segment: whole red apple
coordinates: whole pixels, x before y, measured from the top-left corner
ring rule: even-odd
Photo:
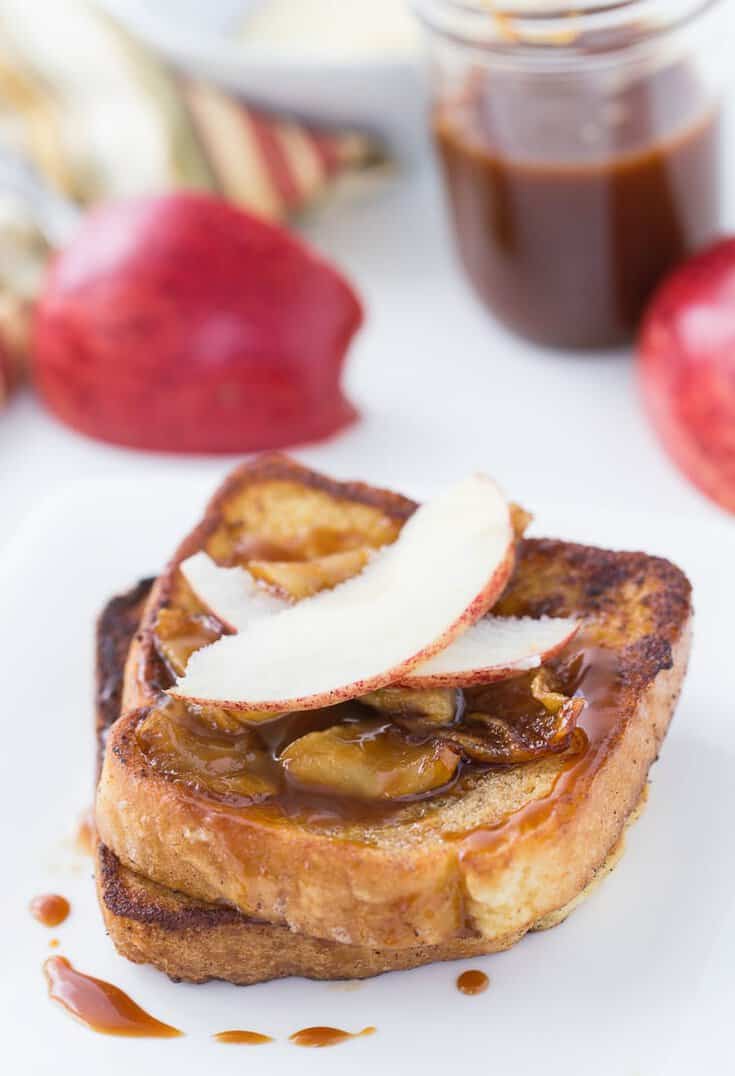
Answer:
[[[340,389],[340,373],[346,349],[362,318],[361,302],[343,277],[291,234],[206,194],[180,193],[110,203],[88,215],[70,245],[53,260],[37,309],[34,331],[35,382],[48,408],[67,424],[93,437],[139,448],[176,452],[238,452],[280,447],[330,436],[356,416]]]
[[[639,370],[647,409],[669,453],[685,474],[707,495],[727,510],[735,512],[735,238],[718,242],[674,271],[654,294],[643,323],[639,341]]]

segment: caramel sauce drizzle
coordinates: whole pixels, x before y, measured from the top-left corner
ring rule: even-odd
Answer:
[[[477,995],[486,991],[489,985],[489,978],[484,972],[474,969],[470,969],[459,975],[456,981],[457,988],[462,993],[468,995]]]
[[[54,927],[59,925],[67,919],[71,909],[69,901],[64,897],[58,894],[43,894],[35,897],[30,901],[29,908],[32,915],[40,924],[49,927]]]
[[[484,857],[502,852],[511,842],[552,825],[563,825],[575,812],[575,792],[578,786],[591,780],[602,764],[611,746],[619,720],[618,699],[615,689],[617,680],[617,655],[613,651],[591,647],[581,651],[572,661],[577,668],[573,694],[583,696],[587,703],[580,718],[563,765],[547,794],[512,812],[494,825],[482,826],[467,832],[446,835],[446,839],[460,841],[460,858],[466,862],[476,856]]]
[[[378,714],[358,699],[315,710],[287,714],[250,728],[235,720],[231,729],[227,712],[208,714],[171,698],[141,711],[136,734],[138,746],[154,768],[188,792],[210,798],[218,812],[278,822],[296,817],[312,826],[329,826],[339,821],[382,823],[398,815],[410,804],[462,794],[467,780],[490,769],[515,765],[550,754],[560,754],[569,740],[569,730],[562,730],[533,692],[526,674],[503,682],[456,691],[455,718],[450,724],[456,737],[483,743],[495,762],[474,758],[471,748],[467,758],[462,757],[446,783],[392,799],[352,795],[346,790],[299,784],[282,763],[281,753],[300,737],[338,725],[395,728],[393,713]],[[407,745],[426,742],[437,730],[428,725],[402,729]],[[473,721],[487,713],[496,723],[462,725],[467,709]],[[507,725],[504,738],[495,725]],[[452,744],[450,727],[446,743]]]
[[[255,1031],[234,1029],[224,1031],[217,1033],[212,1036],[215,1040],[222,1043],[235,1044],[257,1045],[269,1043],[274,1041],[272,1037]]]
[[[356,1033],[352,1033],[336,1028],[320,1026],[316,1026],[302,1029],[289,1036],[289,1041],[296,1045],[306,1047],[324,1047],[336,1045],[349,1039],[373,1035],[377,1029],[373,1026],[369,1026]]]
[[[75,969],[65,957],[53,956],[46,960],[43,967],[48,986],[49,997],[60,1004],[77,1019],[91,1029],[101,1033],[118,1036],[168,1038],[181,1036],[183,1032],[159,1021],[146,1012],[126,994],[114,985],[82,973]]]

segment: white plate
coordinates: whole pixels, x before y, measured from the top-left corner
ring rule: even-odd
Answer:
[[[469,962],[488,971],[492,985],[485,995],[464,998],[453,985],[465,962],[397,973],[358,985],[291,980],[247,988],[175,985],[153,969],[134,966],[115,954],[103,930],[87,861],[73,851],[74,820],[92,796],[92,637],[94,616],[109,594],[158,569],[184,530],[193,523],[209,490],[205,483],[185,481],[84,483],[62,492],[40,509],[9,546],[0,568],[3,724],[0,774],[2,835],[0,1035],[5,1073],[127,1076],[167,1066],[183,1076],[209,1071],[270,1073],[403,1073],[445,1074],[459,1063],[464,1071],[519,1074],[625,1076],[725,1071],[729,1050],[735,939],[732,892],[735,887],[733,703],[733,529],[653,514],[586,513],[584,506],[535,505],[539,532],[669,555],[686,569],[696,585],[697,635],[690,676],[661,762],[654,768],[650,806],[631,834],[623,863],[592,898],[555,931],[529,937],[508,953]],[[156,1016],[185,1030],[186,1038],[168,1041],[114,1039],[94,1034],[48,1000],[40,968],[52,933],[61,938],[61,949],[79,968],[117,984]],[[322,1052],[299,1049],[286,1042],[289,1032],[316,1023],[356,1030],[373,1023],[378,1033]],[[52,932],[32,921],[26,906],[32,895],[51,890],[68,895],[74,908],[69,921]],[[210,1034],[235,1026],[276,1035],[277,1043],[257,1048],[213,1044]]]

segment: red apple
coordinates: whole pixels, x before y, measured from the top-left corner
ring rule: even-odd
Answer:
[[[682,265],[667,278],[654,295],[643,322],[639,343],[639,368],[646,407],[665,446],[679,467],[703,492],[726,509],[735,512],[735,238],[722,240]]]
[[[355,418],[355,411],[342,394],[339,379],[346,349],[362,318],[361,302],[345,279],[293,235],[206,194],[180,193],[132,199],[103,206],[88,216],[70,245],[53,261],[37,309],[34,337],[35,382],[48,408],[69,425],[93,437],[140,448],[178,452],[239,452],[279,447],[329,436]]]

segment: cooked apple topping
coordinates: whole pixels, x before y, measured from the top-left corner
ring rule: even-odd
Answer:
[[[226,714],[192,712],[180,704],[170,703],[153,710],[142,720],[137,733],[138,743],[153,767],[173,778],[192,785],[211,794],[256,802],[270,797],[278,791],[279,786],[272,762],[254,733],[240,725],[237,731],[225,732]]]
[[[248,570],[254,578],[274,587],[280,592],[291,599],[298,600],[311,596],[323,590],[331,588],[359,573],[368,561],[371,551],[367,546],[346,551],[332,553],[306,561],[297,561],[287,560],[281,561],[253,560],[248,563]]]
[[[559,715],[569,700],[562,690],[561,685],[548,668],[542,668],[531,680],[530,689],[531,693],[545,708],[550,714]]]
[[[460,727],[438,730],[436,734],[457,746],[469,759],[486,764],[505,765],[526,762],[567,748],[585,703],[583,699],[564,695],[564,686],[547,666],[540,670],[490,686],[468,690],[465,694],[466,711]]]
[[[450,745],[436,741],[418,744],[410,742],[395,726],[378,721],[365,721],[330,727],[322,732],[312,732],[291,743],[282,753],[281,760],[288,777],[297,784],[346,796],[383,800],[410,798],[447,785],[458,771],[459,755]]]
[[[222,635],[222,627],[217,619],[204,613],[199,614],[187,613],[182,608],[172,607],[164,607],[159,610],[154,629],[154,638],[158,652],[173,673],[178,676],[183,675],[190,657],[192,653],[213,642]]]
[[[585,702],[578,698],[567,699],[556,715],[544,710],[544,714],[530,713],[522,718],[509,719],[476,713],[468,713],[467,724],[460,728],[437,732],[444,740],[460,749],[466,757],[481,763],[491,765],[513,765],[530,761],[567,748]]]
[[[222,564],[239,564],[244,566],[253,560],[307,560],[364,546],[376,549],[395,540],[401,528],[401,521],[385,514],[379,507],[335,497],[324,491],[295,481],[274,480],[246,486],[223,506],[224,520],[207,540],[206,551]]]
[[[420,690],[393,686],[380,689],[362,696],[357,701],[381,712],[396,716],[420,718],[423,723],[434,725],[443,725],[452,724],[459,711],[458,690],[451,688],[443,688]]]
[[[545,668],[488,686],[465,688],[462,699],[462,708],[454,725],[433,725],[417,714],[394,713],[393,719],[410,734],[440,739],[455,746],[465,758],[486,765],[512,765],[529,761],[568,748],[585,700],[566,696],[562,682],[550,668]]]

